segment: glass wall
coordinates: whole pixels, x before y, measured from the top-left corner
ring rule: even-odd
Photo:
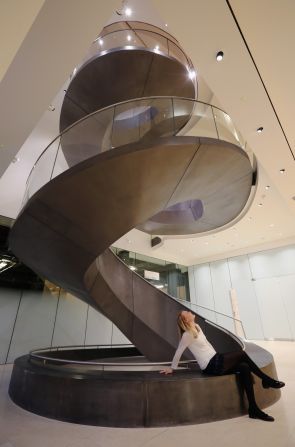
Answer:
[[[188,268],[182,265],[151,257],[115,247],[112,248],[114,252],[130,269],[134,271],[156,287],[168,294],[176,298],[181,299],[186,301],[190,301],[189,285],[188,278]]]
[[[27,354],[33,349],[51,346],[118,344],[131,343],[114,324],[100,313],[79,299],[57,286],[48,281],[41,278],[18,260],[10,251],[8,245],[8,238],[11,222],[0,218],[0,363],[12,363],[16,357]],[[132,269],[152,284],[175,297],[189,300],[188,277],[187,267],[118,249],[114,249],[120,258]]]

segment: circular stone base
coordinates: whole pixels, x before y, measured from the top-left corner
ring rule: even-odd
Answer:
[[[29,411],[46,417],[79,424],[118,427],[150,427],[195,424],[237,417],[247,413],[247,406],[237,375],[206,376],[196,370],[180,370],[169,376],[160,375],[158,371],[105,371],[82,367],[39,365],[32,363],[27,355],[15,360],[8,394],[16,404]],[[280,398],[280,390],[262,388],[260,379],[255,377],[255,394],[259,405],[263,408],[275,403]],[[276,377],[275,364],[271,361],[261,369],[271,376]]]

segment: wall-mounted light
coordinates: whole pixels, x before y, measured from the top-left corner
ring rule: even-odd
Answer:
[[[219,62],[223,60],[224,55],[223,51],[218,51],[216,55],[216,60]]]
[[[196,72],[193,70],[189,70],[188,74],[190,79],[191,79],[191,80],[196,78]]]
[[[0,261],[0,269],[1,269],[7,266],[8,262],[9,261]]]
[[[263,129],[263,127],[259,127],[258,129],[257,127],[257,133],[262,133]]]

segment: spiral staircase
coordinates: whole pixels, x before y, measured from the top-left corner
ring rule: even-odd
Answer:
[[[256,187],[256,163],[250,159],[229,116],[220,109],[197,100],[197,84],[192,64],[177,41],[162,29],[140,22],[118,22],[105,28],[93,44],[85,60],[75,69],[62,106],[60,120],[61,134],[46,148],[37,161],[29,177],[23,207],[11,231],[10,244],[15,254],[33,270],[69,291],[95,308],[117,325],[145,358],[152,362],[170,361],[179,341],[174,322],[179,311],[186,309],[185,305],[155,288],[121,262],[109,248],[114,242],[133,228],[157,235],[180,235],[201,233],[224,228],[239,220],[250,206]],[[9,394],[17,404],[33,412],[62,420],[97,425],[124,426],[149,426],[194,423],[233,417],[246,411],[235,376],[205,378],[197,371],[185,370],[165,379],[156,372],[135,373],[106,372],[93,375],[93,371],[50,368],[46,362],[37,364],[27,355],[15,361]],[[198,321],[211,342],[220,353],[240,348],[252,350],[262,368],[275,376],[275,366],[270,353],[246,344],[233,334],[215,325],[198,314]],[[263,407],[279,399],[279,390],[265,391],[258,382],[256,393]],[[212,410],[212,401],[219,391],[223,403]],[[159,402],[159,393],[165,396],[165,406]],[[176,412],[174,401],[182,403]]]

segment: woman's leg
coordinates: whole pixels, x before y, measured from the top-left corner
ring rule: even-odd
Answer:
[[[268,415],[261,410],[259,408],[256,402],[254,393],[253,384],[250,366],[245,361],[240,363],[236,364],[234,372],[239,373],[240,380],[245,391],[248,399],[249,405],[248,411],[249,417],[263,420],[268,421],[274,421],[274,418]]]
[[[223,354],[224,361],[223,366],[223,374],[227,373],[234,372],[237,365],[242,362],[248,364],[250,371],[260,378],[261,378],[263,382],[263,386],[268,387],[272,387],[279,388],[285,385],[283,384],[285,383],[277,381],[261,371],[260,369],[250,357],[243,351],[237,351]]]

